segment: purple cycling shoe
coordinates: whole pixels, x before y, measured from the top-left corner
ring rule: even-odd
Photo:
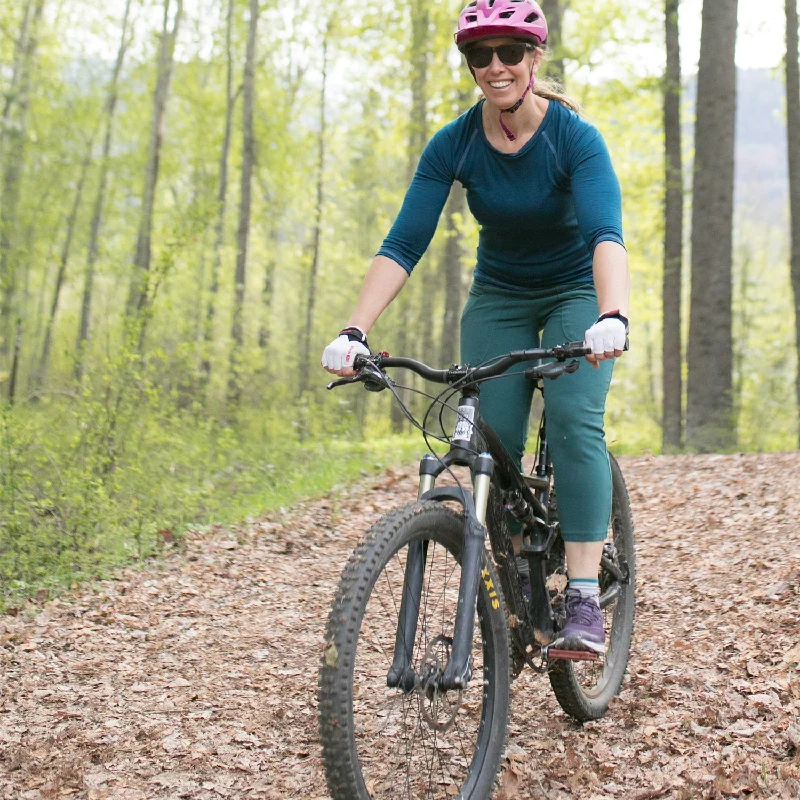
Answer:
[[[588,651],[600,654],[605,653],[605,634],[603,624],[603,617],[596,598],[592,597],[583,597],[578,589],[566,588],[565,599],[567,621],[563,629],[559,631],[556,638],[550,645],[552,649],[584,651]]]

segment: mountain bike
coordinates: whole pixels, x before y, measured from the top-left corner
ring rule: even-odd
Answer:
[[[575,371],[589,350],[577,342],[553,348],[514,351],[474,367],[462,365],[439,371],[415,360],[382,354],[356,357],[356,376],[333,381],[328,388],[361,382],[371,391],[391,390],[405,412],[430,440],[429,420],[438,411],[442,431],[447,408],[456,417],[452,436],[439,437],[450,445],[444,456],[425,455],[420,462],[418,501],[387,513],[365,534],[344,568],[326,626],[318,694],[323,757],[328,788],[333,800],[377,798],[488,798],[493,792],[506,741],[511,680],[527,665],[548,675],[557,700],[566,713],[580,722],[602,717],[622,683],[630,651],[634,617],[635,557],[632,518],[623,476],[615,459],[609,454],[613,492],[611,520],[599,571],[600,599],[607,635],[606,654],[552,650],[550,644],[565,621],[566,564],[543,413],[532,474],[521,474],[493,430],[480,415],[480,385],[499,377],[517,363],[539,362],[524,372],[543,391],[543,383]],[[421,425],[411,416],[387,371],[400,367],[447,388],[432,400]],[[523,591],[507,520],[508,512],[523,525],[522,556],[530,566],[530,600]],[[458,467],[470,469],[471,490],[454,473]],[[435,485],[444,472],[457,478],[451,485]]]

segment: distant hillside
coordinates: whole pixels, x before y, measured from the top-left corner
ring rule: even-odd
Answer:
[[[738,70],[737,81],[736,157],[735,178],[735,201],[738,212],[772,225],[788,225],[788,187],[787,142],[785,116],[785,89],[780,76],[771,70]],[[696,95],[696,76],[692,76],[686,84],[686,97],[693,112]],[[687,125],[688,133],[693,134],[693,122]]]

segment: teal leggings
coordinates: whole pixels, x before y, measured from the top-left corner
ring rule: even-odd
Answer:
[[[611,476],[604,431],[605,401],[612,375],[613,361],[603,361],[598,371],[583,361],[577,372],[544,383],[548,443],[552,459],[562,535],[566,541],[600,541],[606,538],[611,511]],[[515,349],[550,347],[569,341],[582,341],[586,331],[598,318],[597,296],[592,284],[580,284],[541,290],[509,290],[482,283],[474,282],[461,318],[461,361],[474,365]],[[523,364],[509,370],[513,375],[486,382],[481,388],[481,414],[496,431],[504,445],[520,468],[527,438],[533,386],[522,374],[531,364]]]

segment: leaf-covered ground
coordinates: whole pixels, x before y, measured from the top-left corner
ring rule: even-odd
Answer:
[[[118,579],[0,620],[0,797],[31,800],[62,797],[132,800],[143,798],[326,798],[316,719],[315,689],[324,623],[342,565],[363,530],[387,508],[413,498],[415,479],[411,471],[386,476],[233,530],[216,529],[190,536],[185,550],[150,573],[125,572]],[[800,798],[800,453],[771,455],[646,457],[620,459],[631,493],[639,547],[637,626],[632,661],[622,694],[604,720],[579,727],[561,713],[545,677],[527,671],[514,683],[511,733],[499,791],[500,797],[585,798]]]

